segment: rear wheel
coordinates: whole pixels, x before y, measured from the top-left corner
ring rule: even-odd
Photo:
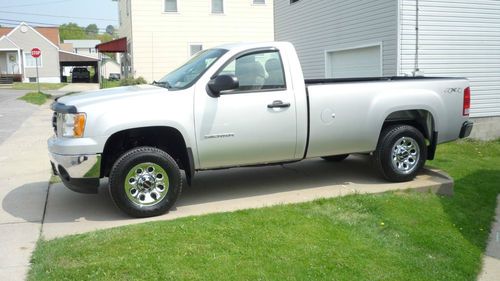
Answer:
[[[424,165],[427,157],[427,148],[424,137],[420,131],[414,127],[407,125],[394,125],[386,128],[382,131],[374,156],[375,163],[379,171],[385,179],[395,182],[400,182],[412,180]]]
[[[115,163],[112,168],[109,179],[110,191],[111,196],[115,204],[123,211],[129,215],[135,217],[147,217],[160,215],[166,213],[173,205],[181,192],[182,186],[180,170],[176,162],[165,152],[159,149],[151,147],[137,147],[123,154]]]
[[[343,154],[341,155],[328,156],[320,157],[323,159],[330,162],[340,162],[346,159],[349,155],[350,154]]]

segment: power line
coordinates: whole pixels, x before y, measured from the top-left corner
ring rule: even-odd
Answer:
[[[52,1],[40,3],[41,2],[36,3],[26,4],[15,5],[7,6],[0,6],[0,8],[7,8],[22,7],[35,6],[51,4],[58,3],[73,1],[74,0],[58,0],[56,1]]]
[[[28,23],[26,24],[42,25],[49,26],[57,27],[61,26],[59,24],[47,23],[38,22],[28,21],[17,20],[7,19],[0,18],[0,23],[3,24],[11,25],[16,26],[23,22]],[[80,28],[84,30],[85,30],[85,27],[84,26],[71,28],[70,27],[66,27],[66,29],[76,29]],[[98,27],[98,30],[101,31],[106,31],[106,28]]]
[[[41,23],[42,22],[25,21],[16,20],[6,19],[0,18],[0,22],[1,21],[5,24],[18,25],[23,22],[31,24],[37,24],[46,25],[57,26],[57,24]],[[9,22],[11,23],[6,23]]]
[[[93,20],[102,21],[119,21],[116,19],[112,19],[96,18],[80,17],[70,16],[66,16],[50,15],[46,14],[28,13],[14,12],[4,11],[0,11],[0,13],[14,14],[25,15],[39,16],[48,17],[60,18],[79,19]]]

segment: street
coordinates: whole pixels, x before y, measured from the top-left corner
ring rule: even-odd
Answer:
[[[2,143],[17,130],[20,126],[38,107],[38,106],[30,104],[17,99],[22,96],[29,91],[25,90],[0,89],[0,144]]]

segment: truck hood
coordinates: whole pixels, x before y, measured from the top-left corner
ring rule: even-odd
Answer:
[[[108,102],[112,102],[119,99],[122,100],[128,98],[134,98],[138,96],[145,97],[151,95],[164,94],[169,93],[167,89],[155,86],[149,85],[136,85],[134,86],[130,86],[113,88],[101,90],[93,91],[88,91],[62,97],[56,100],[60,103],[67,105],[75,106],[78,109],[82,107],[90,106],[99,103]]]

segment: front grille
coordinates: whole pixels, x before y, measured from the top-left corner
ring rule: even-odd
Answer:
[[[57,112],[54,112],[52,119],[52,126],[54,130],[55,135],[57,135]]]

